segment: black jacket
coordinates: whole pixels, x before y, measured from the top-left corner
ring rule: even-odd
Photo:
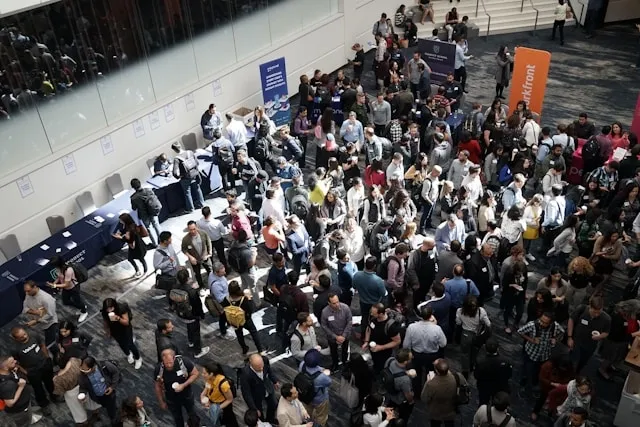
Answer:
[[[510,393],[509,381],[512,375],[512,365],[509,360],[499,355],[491,355],[485,354],[483,357],[479,358],[474,373],[477,383],[478,389],[484,388],[492,396],[501,391]]]
[[[161,362],[161,352],[166,349],[173,349],[176,354],[181,354],[180,350],[175,343],[174,339],[171,333],[169,334],[162,334],[160,331],[156,330],[155,335],[155,339],[157,351],[158,361]]]
[[[111,387],[115,391],[117,385],[120,381],[120,376],[119,367],[108,361],[96,361],[96,369],[99,369],[105,380],[107,387]],[[92,386],[88,377],[86,374],[81,374],[78,379],[80,391],[82,393],[88,394],[91,399],[95,401],[99,401],[100,397],[96,396]]]
[[[264,401],[266,394],[273,395],[275,392],[274,384],[279,381],[272,371],[267,357],[263,357],[264,364],[263,373],[263,379],[260,379],[252,369],[248,363],[242,369],[240,375],[240,386],[243,398],[249,409],[262,410]]]
[[[471,279],[477,285],[481,298],[483,299],[494,296],[494,291],[493,286],[498,283],[499,279],[498,275],[499,271],[495,257],[491,257],[491,259],[487,261],[482,255],[480,250],[472,255],[471,259],[464,261],[465,278]],[[490,278],[488,266],[489,261],[493,267],[494,274],[493,281]]]

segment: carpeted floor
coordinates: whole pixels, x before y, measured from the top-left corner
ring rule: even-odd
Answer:
[[[495,65],[494,56],[500,45],[520,45],[552,51],[552,62],[542,119],[543,123],[553,127],[559,121],[573,120],[580,111],[587,111],[598,127],[618,119],[626,128],[630,123],[639,87],[637,71],[628,66],[634,62],[638,53],[638,39],[627,30],[604,33],[591,40],[586,40],[580,31],[568,27],[564,48],[547,40],[550,34],[512,34],[471,41],[470,50],[475,57],[468,63],[468,102],[479,101],[486,105],[492,100],[494,89],[493,73]],[[169,413],[161,411],[154,396],[152,371],[155,358],[154,330],[157,319],[167,317],[174,321],[179,344],[186,349],[186,326],[167,310],[164,301],[152,299],[159,294],[152,289],[153,277],[131,280],[132,270],[123,253],[106,258],[90,272],[91,280],[82,285],[92,316],[81,328],[95,336],[90,352],[99,359],[106,358],[118,360],[126,375],[117,392],[120,398],[135,393],[142,397],[151,416],[162,426],[173,425]],[[94,317],[105,297],[118,297],[130,304],[134,314],[134,331],[144,359],[143,368],[135,372],[128,364],[116,344],[105,337],[99,317]],[[612,426],[625,374],[617,375],[612,382],[605,382],[595,377],[596,362],[592,361],[586,371],[595,381],[596,399],[593,406],[593,419],[598,426]],[[262,340],[274,350],[269,356],[273,361],[273,369],[284,381],[292,379],[295,374],[295,363],[280,352],[274,334],[275,313],[273,308],[267,308],[254,315]],[[242,366],[243,360],[238,343],[216,339],[217,323],[209,316],[203,324],[203,342],[211,347],[210,353],[199,361],[213,360],[233,366]],[[503,334],[496,301],[491,301],[488,308],[502,353],[514,363],[514,378],[519,378],[521,365],[521,341]],[[511,412],[518,420],[518,426],[547,425],[548,419],[542,416],[536,425],[527,421],[533,400],[519,397],[514,383]],[[338,382],[333,381],[329,427],[348,427],[348,409],[336,395]],[[62,404],[54,406],[53,415],[41,421],[38,425],[64,427],[73,425],[68,409]],[[174,243],[177,247],[188,219],[197,219],[197,214],[188,217],[172,218],[162,225],[174,233]],[[625,285],[626,277],[623,271],[617,271],[609,287],[608,302],[615,302],[620,296],[620,288]],[[469,426],[477,406],[475,389],[471,404],[463,408],[458,423],[462,426]],[[418,402],[408,426],[424,426],[428,417],[423,404]],[[532,263],[530,279],[531,288],[546,271],[542,263]],[[0,351],[7,352],[10,346],[9,331],[15,323],[2,327],[0,332],[4,338],[0,343]],[[454,369],[459,368],[457,347],[449,346],[446,353]],[[214,213],[220,213],[226,203],[223,198],[207,200]],[[373,93],[373,74],[369,72],[362,78],[367,90]],[[239,397],[234,405],[240,421],[246,407]],[[77,315],[59,304],[59,318]],[[265,275],[269,264],[265,256],[259,262],[261,276]],[[203,384],[199,380],[195,387],[198,393]],[[353,305],[356,316],[358,304],[356,299]],[[206,418],[204,412],[200,411],[204,426]],[[352,351],[361,351],[353,343]],[[313,150],[309,150],[310,158],[312,164]]]

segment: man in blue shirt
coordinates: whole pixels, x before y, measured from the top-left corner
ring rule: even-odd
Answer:
[[[78,379],[80,392],[86,396],[81,402],[85,401],[87,397],[102,406],[107,412],[113,426],[118,425],[119,415],[117,406],[116,387],[120,380],[120,373],[118,368],[110,362],[104,361],[99,364],[93,357],[87,356],[82,361],[80,368],[81,374]]]
[[[339,248],[336,253],[338,260],[338,284],[342,291],[340,297],[340,301],[350,307],[351,305],[353,294],[352,287],[353,289],[353,278],[358,270],[356,265],[350,259],[348,254],[345,249]]]
[[[312,400],[309,404],[303,403],[314,424],[323,426],[327,425],[329,410],[329,389],[332,382],[331,378],[327,375],[325,370],[320,366],[321,354],[317,349],[310,349],[305,355],[304,360],[299,367],[299,371],[308,375],[313,379],[314,389],[315,394]]]
[[[449,325],[455,325],[455,317],[457,309],[462,307],[464,300],[469,293],[477,297],[480,295],[478,288],[472,280],[464,278],[464,268],[462,264],[458,264],[454,266],[453,273],[454,278],[444,281],[445,292],[451,297],[451,304],[449,312]],[[450,328],[450,334],[453,328]]]
[[[378,276],[376,272],[378,261],[375,257],[371,256],[365,259],[365,267],[364,271],[359,271],[354,274],[352,283],[354,288],[359,292],[360,308],[362,318],[361,322],[362,334],[364,336],[368,323],[370,310],[373,305],[383,301],[387,293],[383,279]]]
[[[350,111],[348,116],[348,120],[343,122],[340,130],[340,134],[342,139],[344,143],[351,142],[355,144],[359,147],[363,146],[364,140],[364,129],[362,123],[356,119],[356,114],[354,111]]]
[[[213,269],[208,278],[208,282],[210,294],[219,305],[229,296],[228,289],[228,281],[226,277],[226,268],[220,261],[213,264]],[[236,337],[227,330],[227,324],[226,317],[223,312],[218,316],[219,328],[220,333],[219,333],[218,337],[228,340],[232,340]]]

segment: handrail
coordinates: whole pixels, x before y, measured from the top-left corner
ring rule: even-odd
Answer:
[[[531,6],[536,13],[536,17],[533,32],[534,35],[537,29],[538,19],[539,15],[539,11],[534,5],[532,0],[529,0],[529,2]],[[523,1],[524,3],[524,0]]]
[[[484,4],[484,0],[477,0],[476,3],[476,10],[475,17],[479,16],[478,15],[479,5],[482,4],[482,6],[484,13],[488,18],[487,31],[486,38],[488,39],[489,34],[490,30],[491,17],[488,13]]]

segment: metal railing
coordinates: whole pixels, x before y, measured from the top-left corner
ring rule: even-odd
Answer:
[[[539,15],[539,11],[534,5],[532,0],[529,0],[531,7],[536,13],[536,15],[534,27],[532,34],[535,34],[537,27]],[[524,0],[522,0],[523,2],[524,4]],[[522,12],[522,9],[521,10]]]
[[[491,17],[487,11],[483,0],[477,0],[476,3],[476,7],[475,16],[477,19],[479,10],[480,3],[481,5],[485,15],[488,17],[487,30],[486,36],[487,40],[490,32]]]

